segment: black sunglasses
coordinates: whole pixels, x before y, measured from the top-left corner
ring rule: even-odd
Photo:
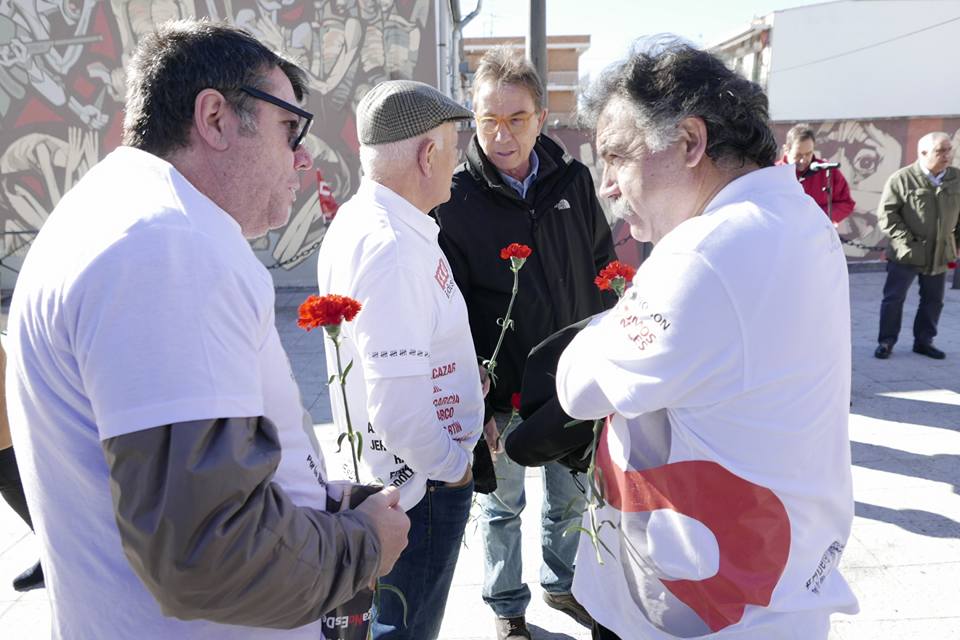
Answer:
[[[248,86],[244,86],[239,90],[255,98],[268,102],[302,118],[302,125],[297,136],[290,141],[292,151],[296,151],[300,146],[313,121],[314,115],[309,112],[270,94]]]

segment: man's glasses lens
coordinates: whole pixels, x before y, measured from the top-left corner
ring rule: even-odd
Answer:
[[[477,125],[479,130],[485,134],[495,134],[501,125],[506,127],[512,135],[524,131],[530,120],[537,114],[533,113],[524,113],[505,117],[493,116],[485,116],[477,119]]]
[[[270,94],[251,87],[241,87],[241,91],[253,97],[270,103],[298,116],[300,119],[297,130],[291,133],[290,142],[291,149],[295,151],[299,148],[311,125],[314,117],[313,114],[299,107]]]

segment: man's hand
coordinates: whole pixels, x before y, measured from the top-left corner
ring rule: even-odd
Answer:
[[[483,431],[483,436],[490,451],[492,461],[496,462],[499,453],[504,452],[503,444],[496,423],[495,418],[491,417],[484,426]]]
[[[485,399],[488,394],[491,387],[491,379],[488,373],[486,368],[481,364],[479,367],[479,371],[482,389],[482,395]]]
[[[355,510],[367,514],[373,521],[378,539],[381,545],[381,561],[379,571],[379,577],[386,575],[391,571],[400,554],[407,545],[408,541],[407,536],[410,526],[410,522],[405,512],[398,507],[399,493],[397,488],[391,486],[369,497]]]

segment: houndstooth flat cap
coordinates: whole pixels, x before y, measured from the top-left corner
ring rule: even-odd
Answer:
[[[378,145],[416,137],[448,121],[469,119],[473,118],[473,113],[427,84],[410,80],[392,80],[379,83],[364,96],[357,108],[357,130],[360,143],[364,145]]]

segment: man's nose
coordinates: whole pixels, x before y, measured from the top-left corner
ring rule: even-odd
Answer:
[[[611,169],[609,165],[605,165],[603,170],[601,184],[599,191],[600,197],[611,199],[621,196],[616,177],[615,172]]]
[[[299,171],[305,171],[310,169],[313,164],[313,158],[303,145],[299,146],[294,153],[294,168]]]
[[[505,122],[500,122],[495,135],[495,141],[499,143],[508,141],[512,136]]]

